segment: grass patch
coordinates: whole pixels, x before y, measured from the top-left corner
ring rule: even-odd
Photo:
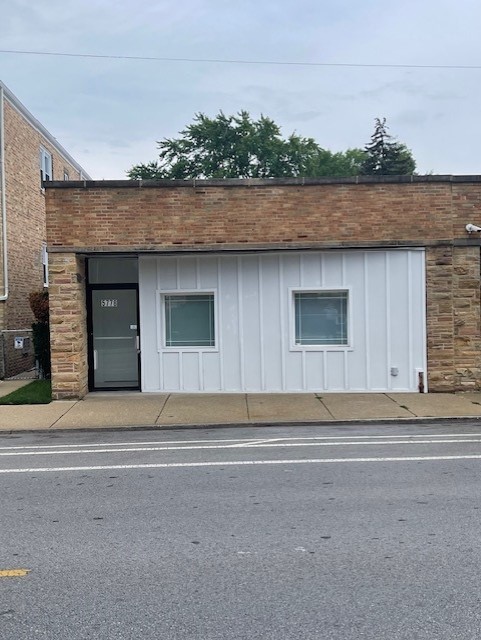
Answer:
[[[0,405],[15,405],[38,404],[47,404],[52,401],[51,392],[51,384],[50,380],[35,380],[30,383],[0,398]]]

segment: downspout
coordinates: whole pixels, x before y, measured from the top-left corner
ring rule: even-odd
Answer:
[[[3,270],[4,294],[0,296],[0,301],[4,301],[8,299],[9,292],[8,279],[8,266],[7,243],[7,223],[6,200],[5,171],[5,144],[4,121],[4,89],[0,84],[0,185],[1,199],[0,203],[2,224],[2,240]]]

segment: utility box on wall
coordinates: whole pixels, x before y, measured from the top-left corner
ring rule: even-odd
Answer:
[[[3,354],[2,360],[3,364],[2,370],[0,370],[0,378],[8,378],[14,376],[32,369],[35,367],[35,361],[31,336],[31,331],[27,330],[23,331],[6,331],[0,332],[0,350]]]

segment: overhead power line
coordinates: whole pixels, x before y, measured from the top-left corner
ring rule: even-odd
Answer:
[[[283,66],[314,67],[379,68],[404,69],[474,70],[481,70],[481,65],[456,65],[412,64],[366,63],[317,62],[295,61],[255,60],[231,59],[222,59],[175,57],[147,56],[117,55],[59,52],[16,50],[0,50],[0,54],[8,54],[65,57],[122,60],[171,62],[202,63],[235,64],[240,65],[260,65]]]

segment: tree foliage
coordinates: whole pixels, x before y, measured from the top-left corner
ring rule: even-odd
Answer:
[[[159,160],[133,166],[126,174],[132,179],[165,179],[243,178],[346,176],[359,174],[364,157],[364,151],[360,149],[350,149],[345,152],[334,153],[319,146],[314,139],[302,137],[293,132],[287,139],[282,137],[280,127],[270,118],[263,116],[254,121],[246,110],[232,116],[227,116],[221,111],[214,119],[200,113],[195,115],[194,122],[181,131],[179,138],[164,139],[158,143]]]
[[[49,300],[48,291],[44,290],[33,292],[29,294],[29,303],[37,322],[32,324],[33,340],[35,356],[40,370],[41,377],[46,378],[50,378],[51,372],[50,346],[49,323]]]
[[[48,323],[49,319],[49,298],[48,291],[44,289],[44,290],[32,292],[29,295],[29,303],[32,311],[37,321],[42,322]]]
[[[415,161],[410,150],[403,144],[394,139],[388,132],[388,128],[386,124],[386,118],[375,118],[375,129],[370,142],[364,147],[365,158],[361,165],[361,173],[365,175],[409,175],[414,173],[416,166]]]
[[[415,161],[409,149],[389,134],[385,118],[375,120],[375,129],[370,142],[364,149],[352,148],[342,152],[333,152],[323,148],[312,138],[306,138],[293,133],[287,138],[282,137],[280,127],[270,118],[262,116],[257,120],[252,119],[248,111],[240,111],[237,115],[227,116],[221,111],[213,119],[201,113],[195,115],[193,123],[181,131],[178,138],[167,138],[158,142],[159,156],[158,160],[143,164],[134,165],[126,174],[132,179],[175,179],[303,177],[342,177],[358,175],[397,175],[412,174],[415,169]]]

